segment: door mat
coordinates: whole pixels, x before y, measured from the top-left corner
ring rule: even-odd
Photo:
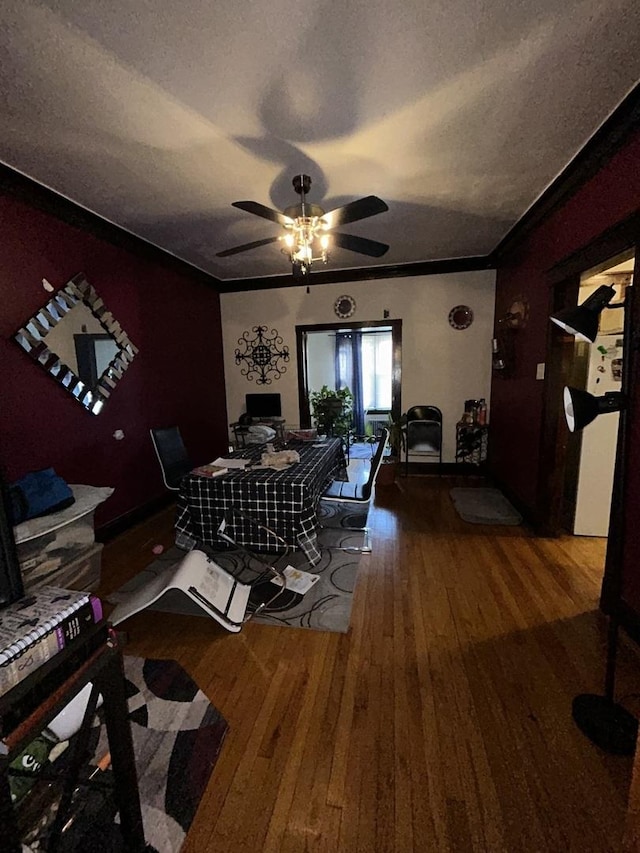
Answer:
[[[503,495],[498,489],[480,487],[476,488],[454,488],[449,491],[457,512],[462,519],[470,523],[496,525],[519,525],[522,521],[522,516]]]
[[[228,729],[227,722],[177,662],[124,656],[124,668],[132,734],[145,836],[149,853],[179,853],[214,768]],[[80,787],[75,796],[70,820],[57,849],[63,853],[125,853],[114,801],[108,786],[113,780],[108,764],[109,747],[101,711],[97,711],[88,751],[93,757],[82,773],[85,778],[92,776],[108,784],[99,788]],[[37,816],[37,823],[22,836],[33,852],[46,850],[46,829],[51,826],[62,785],[37,781],[20,805],[19,814],[27,816],[30,810]],[[56,768],[71,756],[69,748],[55,763]]]

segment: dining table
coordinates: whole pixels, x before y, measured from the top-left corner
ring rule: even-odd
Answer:
[[[318,528],[317,509],[322,493],[333,479],[344,479],[346,475],[346,461],[341,438],[329,438],[322,441],[289,441],[286,450],[296,451],[299,459],[281,470],[261,465],[266,445],[255,445],[227,454],[226,458],[247,459],[245,468],[228,468],[226,472],[213,477],[198,474],[196,468],[182,479],[178,495],[175,528],[177,545],[184,550],[199,548],[206,551],[224,550],[229,542],[218,534],[221,522],[235,511],[258,523],[238,525],[234,534],[236,543],[257,552],[276,553],[282,550],[283,541],[290,550],[301,549],[312,566],[318,563],[321,555],[317,537]],[[268,531],[274,531],[281,540],[277,540]]]

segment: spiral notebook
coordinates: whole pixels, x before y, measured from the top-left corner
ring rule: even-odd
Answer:
[[[4,609],[0,610],[0,666],[7,664],[24,653],[44,637],[54,632],[66,619],[91,601],[93,607],[101,610],[100,600],[86,591],[69,590],[53,587],[42,587],[30,595],[26,596]],[[94,621],[99,621],[102,615],[95,612]]]

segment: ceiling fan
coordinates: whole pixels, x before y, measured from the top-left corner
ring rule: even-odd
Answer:
[[[281,251],[289,256],[295,278],[304,280],[308,275],[313,262],[327,263],[331,245],[373,257],[380,257],[388,251],[389,245],[365,238],[333,231],[337,227],[376,215],[388,210],[387,204],[375,195],[364,197],[328,212],[317,205],[306,202],[306,197],[311,185],[311,178],[307,175],[296,175],[292,181],[294,189],[301,197],[300,203],[288,208],[282,213],[254,201],[233,201],[233,206],[250,213],[270,220],[282,226],[285,234],[244,244],[217,253],[217,257],[226,257],[276,242],[284,243]]]

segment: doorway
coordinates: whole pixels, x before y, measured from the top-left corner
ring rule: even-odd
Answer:
[[[554,290],[553,310],[584,302],[601,285],[614,286],[615,294],[609,307],[601,312],[598,334],[594,343],[583,342],[570,335],[551,330],[548,350],[546,394],[547,413],[543,434],[543,451],[548,472],[546,505],[547,516],[543,531],[552,535],[565,534],[600,537],[608,535],[617,446],[619,413],[615,412],[595,419],[584,431],[570,432],[567,427],[562,403],[564,386],[568,385],[588,392],[597,397],[621,388],[622,349],[624,344],[624,307],[615,307],[624,301],[626,287],[632,283],[635,251],[629,249],[558,282]]]
[[[296,326],[300,425],[303,429],[311,426],[311,413],[309,403],[309,393],[326,385],[331,388],[348,387],[354,396],[354,424],[356,432],[376,434],[387,422],[389,413],[394,420],[400,417],[401,399],[402,320],[375,321]]]

